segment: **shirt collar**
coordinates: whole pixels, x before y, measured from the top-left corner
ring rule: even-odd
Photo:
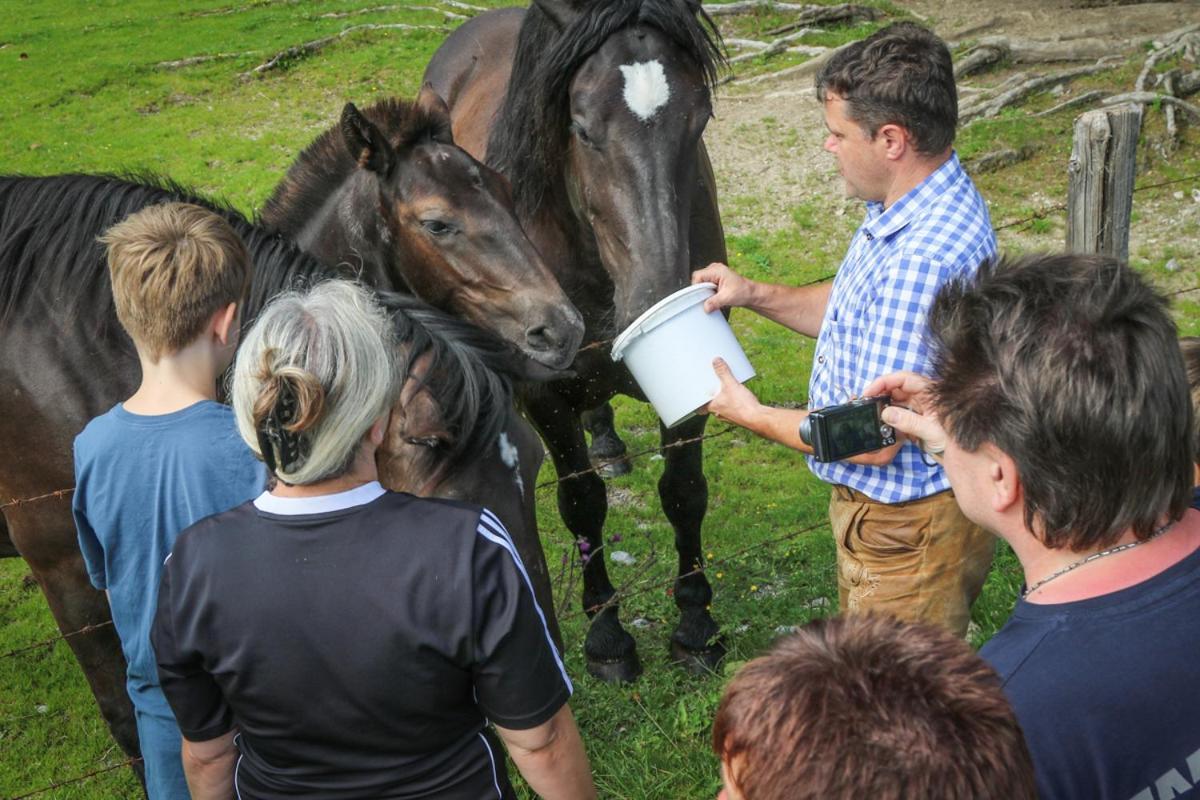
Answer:
[[[951,156],[941,165],[921,182],[885,210],[881,201],[867,201],[867,218],[862,227],[870,238],[881,238],[890,236],[902,229],[923,209],[936,197],[943,195],[948,187],[956,183],[965,175],[958,160],[956,152],[952,151]]]
[[[343,510],[367,504],[386,493],[378,481],[373,481],[349,490],[332,494],[304,497],[281,497],[265,491],[253,501],[256,508],[264,512],[277,515],[305,515],[325,513]]]

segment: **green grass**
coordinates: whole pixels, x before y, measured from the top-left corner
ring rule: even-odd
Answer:
[[[321,16],[380,4],[260,0],[209,0],[181,6],[156,0],[91,4],[23,4],[2,0],[0,21],[0,171],[45,174],[69,171],[155,170],[253,213],[302,147],[336,118],[347,99],[363,105],[385,96],[415,94],[425,63],[452,25],[439,13],[401,8],[341,19]],[[633,584],[621,611],[639,645],[646,673],[635,686],[605,686],[586,677],[582,658],[583,620],[570,569],[556,579],[570,671],[577,681],[574,702],[603,798],[711,798],[718,788],[718,770],[707,744],[711,719],[728,673],[766,648],[780,629],[836,610],[833,547],[826,522],[827,488],[811,476],[800,456],[737,431],[706,447],[710,502],[704,529],[716,615],[727,636],[730,657],[719,674],[694,678],[668,666],[666,645],[677,615],[668,590],[674,570],[673,534],[659,508],[656,485],[664,463],[649,456],[638,459],[631,475],[611,481],[607,532],[638,560],[632,567],[609,563],[616,585]],[[0,563],[0,797],[20,794],[121,761],[68,648],[62,643],[7,657],[2,654],[57,635],[46,606],[22,561]],[[1072,112],[1034,121],[1012,112],[964,128],[958,144],[964,159],[1004,147],[1031,146],[1035,155],[1018,166],[979,177],[996,225],[1032,216],[1065,199]],[[837,217],[819,203],[798,203],[781,229],[757,226],[755,190],[743,194],[722,197],[724,217],[746,233],[728,239],[731,264],[752,277],[792,284],[832,274],[857,222],[857,212]],[[734,312],[733,325],[760,373],[751,385],[766,402],[793,403],[805,398],[813,343],[746,313]],[[1197,285],[1195,230],[1189,237],[1135,241],[1131,259],[1168,292]],[[1153,146],[1163,136],[1161,114],[1148,116],[1138,184],[1144,186],[1200,173],[1195,133],[1167,160]],[[1012,554],[1003,548],[974,615],[978,645],[1002,625],[1015,599],[1018,574]],[[238,76],[287,47],[363,22],[432,25],[438,30],[358,32],[258,79]],[[1007,249],[1061,249],[1062,214],[1053,213],[1000,233]],[[619,426],[634,452],[655,448],[658,425],[649,407],[623,399],[616,402]],[[46,798],[101,798],[134,796],[130,771],[122,769],[41,795]],[[572,547],[555,509],[553,490],[543,489],[537,501],[547,559],[554,573]],[[726,35],[754,38],[789,19],[765,13],[720,20]],[[1182,294],[1173,305],[1183,333],[1200,334],[1200,295]],[[884,20],[810,36],[804,43],[833,46],[870,32]],[[1074,90],[1130,84],[1138,66],[1131,64],[1077,83]],[[1153,217],[1157,204],[1192,182],[1136,194],[1137,213]],[[227,53],[248,53],[174,71],[154,67],[161,61]],[[783,56],[739,67],[739,74],[776,70],[802,58]],[[1045,108],[1057,99],[1032,97],[1028,107]],[[1184,266],[1173,273],[1164,268],[1171,257]],[[478,5],[511,5],[497,0],[471,0]],[[760,134],[780,135],[770,120]],[[896,16],[897,7],[872,2]],[[979,77],[980,86],[1004,76]],[[541,480],[555,477],[548,463]]]

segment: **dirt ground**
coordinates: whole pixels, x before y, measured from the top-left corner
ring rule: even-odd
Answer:
[[[709,125],[705,137],[717,174],[727,234],[735,235],[756,229],[776,229],[789,225],[794,208],[805,203],[824,212],[858,219],[860,204],[845,200],[830,156],[821,150],[825,133],[821,113],[813,95],[811,73],[751,82],[736,81],[722,88],[715,107],[716,119]],[[1149,39],[1200,21],[1200,1],[1126,4],[1082,9],[1082,0],[1007,0],[1003,3],[983,3],[970,0],[913,0],[900,4],[950,42],[997,34],[1038,40],[1100,38],[1111,43],[1113,53],[1138,51]],[[1183,186],[1184,195],[1168,208],[1154,208],[1131,231],[1131,254],[1138,245],[1152,249],[1160,243],[1186,237],[1194,240],[1200,223],[1200,201],[1193,200],[1190,186]],[[1043,208],[1066,198],[1030,197],[1030,205]],[[968,96],[974,77],[960,83],[960,94]],[[1039,69],[1052,70],[1062,65],[1039,65]]]

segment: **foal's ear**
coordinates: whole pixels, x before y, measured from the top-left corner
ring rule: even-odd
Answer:
[[[340,127],[344,141],[351,155],[360,167],[385,176],[391,169],[393,161],[391,148],[382,133],[351,103],[347,103],[342,112]]]
[[[446,103],[429,82],[425,82],[416,100],[416,107],[426,114],[432,125],[430,135],[434,141],[448,145],[454,145],[449,108]]]
[[[575,5],[571,0],[533,0],[534,4],[545,14],[561,28],[566,28],[579,15]]]

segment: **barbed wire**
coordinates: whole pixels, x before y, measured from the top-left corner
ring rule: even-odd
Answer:
[[[54,491],[39,495],[26,498],[12,499],[0,505],[0,510],[42,500],[64,496],[73,492],[75,487],[71,487]]]
[[[104,622],[87,625],[80,629],[9,651],[0,655],[0,660],[2,660],[45,647],[51,646],[73,637],[90,633],[112,626],[113,622],[109,620]]]
[[[604,602],[587,608],[581,608],[559,617],[560,623],[577,619],[580,615],[597,613],[622,601],[654,591],[671,587],[678,580],[700,574],[709,569],[734,563],[753,550],[771,549],[805,535],[825,529],[829,523],[822,522],[784,534],[780,536],[750,544],[730,554],[713,558],[687,572],[672,576],[668,581],[644,581],[635,586],[640,576],[636,576],[621,587],[616,589],[613,596]]]
[[[88,780],[103,774],[139,763],[144,760],[140,757],[133,757],[119,763],[110,765],[73,778],[61,780],[41,788],[19,795],[8,798],[8,800],[25,800],[54,790],[59,788]]]

